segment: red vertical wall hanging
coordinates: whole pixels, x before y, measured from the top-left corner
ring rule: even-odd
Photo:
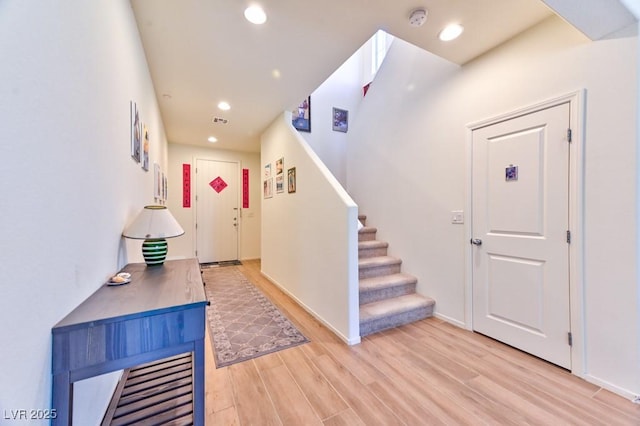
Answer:
[[[243,179],[243,184],[242,182],[243,188],[243,208],[249,208],[249,169],[243,169],[242,173]]]
[[[191,176],[190,169],[191,171],[190,164],[183,164],[183,208],[191,208],[191,193],[190,188],[191,190],[190,183]]]

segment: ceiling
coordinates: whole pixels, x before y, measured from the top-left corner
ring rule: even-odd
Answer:
[[[131,0],[150,70],[169,142],[243,151],[260,151],[260,133],[283,111],[292,109],[305,97],[312,92],[380,28],[394,35],[457,64],[463,64],[550,16],[553,12],[539,0],[259,0],[268,16],[266,24],[254,25],[245,20],[243,13],[251,0]],[[459,39],[446,43],[440,41],[436,34],[450,22],[460,22],[466,29]],[[419,7],[428,9],[428,19],[422,27],[409,26],[410,12]],[[227,101],[232,107],[227,111],[218,110],[217,103]],[[228,120],[228,124],[212,123],[214,116]],[[219,140],[214,145],[207,141],[208,136],[215,136]]]

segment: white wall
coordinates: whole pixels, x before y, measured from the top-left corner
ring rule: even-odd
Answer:
[[[17,0],[0,2],[0,127],[3,141],[0,145],[0,236],[0,275],[3,281],[0,302],[0,360],[0,410],[50,408],[51,372],[51,328],[100,286],[113,273],[129,261],[121,235],[122,230],[144,204],[153,203],[153,179],[130,158],[130,99],[138,102],[142,118],[149,126],[151,138],[151,161],[166,165],[166,143],[163,128],[145,58],[129,2],[124,0],[81,2],[25,2]],[[76,424],[91,425],[100,422],[118,376],[111,375],[76,389]]]
[[[638,118],[637,101],[637,37],[588,42],[582,35],[559,19],[552,18],[499,48],[460,68],[399,40],[395,41],[359,112],[359,119],[348,138],[348,189],[371,225],[379,227],[380,238],[390,242],[390,252],[403,258],[403,269],[419,278],[418,291],[435,298],[437,315],[461,325],[466,325],[465,313],[464,268],[468,249],[463,226],[450,224],[450,211],[464,208],[467,195],[465,187],[467,169],[465,163],[466,125],[581,89],[586,88],[584,227],[584,342],[586,364],[584,374],[587,379],[627,395],[640,393],[638,369],[640,362],[640,325],[638,319],[638,279],[636,270],[637,190],[636,135]]]
[[[244,168],[249,169],[249,209],[242,209],[242,176],[238,177],[239,189],[238,198],[242,214],[239,223],[239,259],[255,259],[260,257],[260,225],[261,215],[262,173],[259,153],[253,153],[232,151],[170,143],[168,151],[169,157],[169,168],[168,172],[169,180],[174,183],[169,192],[168,207],[186,232],[183,236],[169,240],[170,244],[168,256],[177,257],[195,257],[196,242],[195,237],[195,197],[196,193],[195,176],[195,164],[197,159],[238,162],[240,170]],[[191,164],[191,208],[182,208],[182,164]]]
[[[635,16],[640,21],[640,2],[633,0],[622,0],[622,2]],[[640,91],[637,91],[636,96],[637,94],[638,109],[636,117],[637,141],[637,146],[640,145]],[[640,227],[636,228],[637,237],[636,266],[640,272]],[[637,293],[636,322],[638,331],[640,328],[640,282],[637,283],[639,289]],[[638,216],[640,211],[640,194],[638,194],[636,198],[636,220],[640,219]],[[637,168],[637,174],[636,178],[638,183],[637,187],[640,193],[640,169]],[[640,150],[636,149],[636,160],[637,164],[640,163]],[[640,60],[640,43],[637,47],[637,61]],[[638,368],[636,373],[637,381],[640,382],[640,368]],[[637,78],[640,83],[640,66],[638,66],[637,73]],[[640,353],[640,338],[637,339],[638,353]],[[640,25],[635,31],[640,35]]]
[[[341,338],[349,344],[359,343],[357,247],[357,207],[339,184],[291,124],[291,113],[285,113],[274,121],[261,137],[261,157],[262,167],[270,163],[275,177],[275,161],[284,158],[284,170],[285,184],[283,193],[277,193],[275,182],[273,186],[273,198],[262,199],[262,272],[272,281],[299,302],[304,308],[334,331]],[[296,168],[296,191],[288,194],[287,181],[288,168]]]
[[[346,186],[346,155],[347,133],[332,131],[332,117],[333,107],[349,111],[349,123],[350,127],[357,119],[357,113],[362,97],[362,85],[360,79],[363,63],[363,52],[359,49],[319,87],[311,95],[311,132],[299,132],[316,153],[340,183]]]

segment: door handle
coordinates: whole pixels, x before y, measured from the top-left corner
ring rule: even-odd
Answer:
[[[471,238],[470,243],[477,246],[481,246],[482,244],[482,240],[480,239],[472,239]]]

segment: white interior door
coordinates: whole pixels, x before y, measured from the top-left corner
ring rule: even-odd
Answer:
[[[238,195],[238,163],[208,160],[196,160],[196,255],[201,263],[205,263],[238,260],[238,232],[239,218]]]
[[[570,123],[570,104],[566,103],[474,130],[472,134],[472,178],[473,310],[473,328],[477,331],[566,368],[571,368],[570,325],[568,224],[569,220],[569,143],[567,133]]]

